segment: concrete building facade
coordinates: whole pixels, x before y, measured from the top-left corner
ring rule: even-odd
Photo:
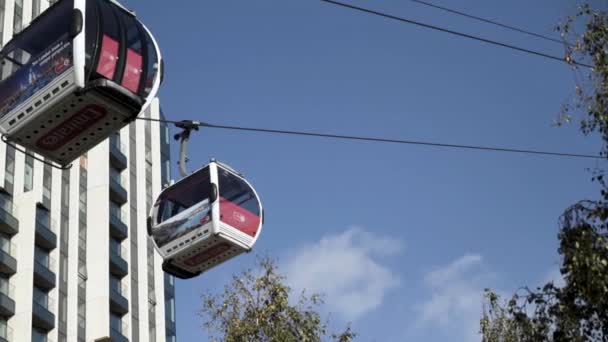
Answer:
[[[174,279],[161,271],[162,260],[146,234],[146,218],[155,196],[170,179],[169,130],[165,125],[154,122],[137,120],[74,161],[69,170],[55,169],[0,142],[0,342],[7,341],[176,341]],[[0,43],[5,43],[54,2],[45,0],[0,0]],[[157,118],[162,116],[159,101],[155,100],[141,116]]]

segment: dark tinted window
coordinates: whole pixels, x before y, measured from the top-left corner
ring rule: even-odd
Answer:
[[[176,184],[162,194],[162,196],[159,200],[159,213],[157,223],[164,221],[172,217],[196,204],[208,199],[211,187],[209,172],[209,168],[206,167]]]
[[[144,59],[143,72],[143,80],[144,78],[143,91],[142,96],[147,96],[151,91],[155,81],[157,77],[159,77],[158,73],[160,67],[158,58],[155,47],[151,38],[140,23],[138,24],[142,33],[142,40],[144,44],[143,48],[145,49],[143,53],[146,58]]]
[[[126,88],[130,90],[134,93],[138,93],[140,88],[143,62],[144,58],[142,50],[142,42],[141,40],[142,34],[136,18],[121,11],[119,13],[125,32],[126,53],[125,58],[125,68],[122,76],[122,80],[121,84]]]
[[[218,168],[218,176],[220,197],[235,204],[240,207],[245,209],[256,216],[260,215],[259,210],[260,210],[256,195],[248,184],[244,180],[230,172],[219,167]]]
[[[116,40],[120,39],[120,27],[118,23],[118,19],[116,14],[109,3],[105,1],[97,1],[102,25],[102,30],[105,35],[107,35]]]
[[[85,54],[85,63],[88,76],[90,78],[94,69],[93,65],[98,57],[97,53],[99,44],[99,27],[100,23],[99,18],[97,4],[95,0],[88,0],[86,4],[86,29],[85,27],[86,36],[85,43],[86,41]]]

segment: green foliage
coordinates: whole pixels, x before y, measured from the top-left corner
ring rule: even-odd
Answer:
[[[570,17],[561,25],[557,27],[567,45],[567,54],[566,58],[573,66],[577,81],[576,92],[572,103],[563,107],[563,116],[569,118],[574,114],[581,112],[585,114],[581,121],[581,129],[583,133],[588,134],[594,132],[600,133],[603,141],[602,153],[606,156],[608,137],[608,32],[608,14],[604,11],[596,11],[586,4],[580,6],[578,11],[575,15]],[[574,62],[581,62],[593,65],[593,69],[589,70],[585,67],[577,66]],[[582,23],[583,27],[583,34],[576,35],[575,31]],[[574,35],[572,43],[567,40]]]
[[[200,314],[205,319],[204,328],[214,336],[213,341],[240,342],[316,342],[328,340],[339,342],[350,342],[357,336],[348,326],[343,332],[336,334],[328,334],[327,329],[327,323],[322,321],[321,316],[316,310],[322,303],[322,298],[317,293],[307,297],[303,292],[295,305],[290,303],[290,288],[285,285],[285,277],[279,274],[273,260],[266,258],[258,260],[260,273],[248,270],[239,275],[233,276],[232,282],[226,286],[221,294],[207,293],[203,295],[203,306]]]
[[[560,243],[558,251],[562,257],[561,273],[565,282],[564,287],[557,287],[550,283],[534,290],[523,288],[505,303],[491,290],[486,290],[486,301],[488,306],[484,311],[481,321],[481,333],[485,342],[538,341],[608,341],[608,189],[602,171],[596,171],[592,180],[597,182],[601,189],[601,198],[596,201],[582,201],[567,209],[561,218],[558,236]],[[565,39],[574,33],[574,28],[582,25],[584,32],[576,37],[570,48],[567,59],[575,66],[575,61],[593,64],[594,69],[586,71],[575,68],[575,72],[584,72],[586,81],[577,85],[574,106],[564,106],[564,114],[569,116],[575,111],[582,111],[581,129],[584,134],[598,133],[602,139],[602,156],[608,156],[608,12],[596,11],[587,5],[582,5],[578,12],[557,28]]]

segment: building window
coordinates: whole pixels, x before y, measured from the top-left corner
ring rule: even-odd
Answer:
[[[12,297],[12,289],[11,291],[10,286],[9,279],[5,276],[0,276],[0,293],[1,293],[9,297]]]
[[[175,303],[174,298],[170,298],[170,299],[165,300],[165,315],[166,320],[171,322],[175,322]]]
[[[23,5],[23,0],[15,0],[14,8],[13,35],[15,35],[21,31],[23,24],[22,26]]]
[[[84,261],[79,259],[78,268],[79,276],[86,277],[87,275],[86,261],[85,263]]]
[[[35,260],[36,262],[45,267],[50,269],[50,258],[49,251],[38,246],[35,246],[35,254],[34,252]]]
[[[60,303],[63,309],[59,310],[61,313],[59,320],[63,323],[67,323],[67,296],[60,293],[60,298],[61,296]]]
[[[5,4],[5,0],[0,0],[0,48],[3,44],[3,36],[4,20]]]
[[[110,313],[110,321],[111,329],[120,333],[123,333],[122,328],[122,322],[121,317],[120,317],[114,313]]]
[[[33,328],[32,331],[32,342],[47,342],[47,333],[42,330],[35,328]]]
[[[110,278],[110,289],[120,294],[121,293],[120,284],[120,280],[115,277],[116,276],[111,275]]]
[[[36,286],[34,286],[33,297],[34,302],[39,305],[48,310],[49,308],[49,302],[48,293],[41,289]]]
[[[62,192],[63,190],[63,197],[62,195],[63,201],[62,205],[66,207],[66,209],[69,205],[69,177],[67,181],[64,177],[63,182],[63,187]]]
[[[46,210],[39,207],[37,207],[36,210],[36,221],[43,226],[49,230],[51,230],[52,224],[51,226],[51,221],[50,212]]]
[[[24,192],[28,192],[28,191],[32,190],[33,186],[34,168],[33,169],[34,160],[32,156],[27,155],[25,159],[24,180]]]
[[[78,280],[78,285],[79,291],[84,291],[86,288],[86,279],[79,275]]]
[[[4,210],[7,213],[12,215],[13,213],[13,204],[11,196],[7,193],[0,189],[0,208]]]
[[[112,252],[116,255],[121,257],[126,258],[126,251],[125,253],[123,246],[122,248],[121,242],[113,238],[111,238],[110,241],[110,248]]]
[[[43,197],[50,201],[51,196],[52,178],[51,167],[47,165],[44,166],[43,175]]]
[[[80,213],[82,216],[86,215],[87,207],[87,191],[86,186],[82,186],[82,182],[80,187],[79,202],[79,209]],[[82,181],[82,176],[81,179]]]
[[[86,302],[83,302],[79,304],[78,309],[78,324],[79,328],[84,329],[86,326]]]
[[[11,146],[7,145],[6,152],[5,176],[5,188],[11,192],[12,192],[14,181],[15,159],[15,149]]]
[[[110,145],[114,147],[119,151],[123,152],[121,145],[120,133],[115,133],[110,136]]]
[[[10,255],[11,255],[12,245],[10,241],[10,238],[4,234],[1,234],[0,232],[0,249],[6,253]]]
[[[110,167],[110,177],[111,181],[112,181],[123,187],[127,186],[126,185],[122,177],[122,176],[121,172],[113,167]]]
[[[41,0],[32,0],[32,20],[33,20],[40,14],[41,6]]]
[[[124,219],[122,213],[121,206],[118,204],[112,201],[110,201],[110,214],[114,217],[118,219],[122,222],[124,223]]]
[[[12,339],[12,335],[9,327],[5,318],[0,318],[0,337],[4,338],[6,340],[10,340]]]
[[[60,255],[60,259],[62,270],[63,270],[61,278],[62,278],[62,281],[67,283],[68,279],[68,271],[67,273],[68,267],[68,259],[66,255],[62,252]]]

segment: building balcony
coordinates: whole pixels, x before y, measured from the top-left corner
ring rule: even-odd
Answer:
[[[110,253],[110,269],[111,273],[121,278],[128,274],[128,262],[123,258],[127,255],[125,247],[120,246],[117,251],[116,248],[111,248]]]
[[[44,330],[49,331],[55,328],[55,315],[49,310],[54,306],[52,301],[49,297],[46,303],[40,303],[36,301],[33,301],[32,324],[36,327]]]
[[[128,194],[126,188],[125,190],[126,179],[125,177],[116,175],[110,175],[110,199],[115,202],[121,205],[125,204],[128,199]]]
[[[57,244],[57,236],[55,232],[55,224],[51,219],[37,218],[36,221],[36,228],[35,243],[39,246],[43,247],[50,250],[56,248]]]
[[[126,218],[126,210],[115,209],[110,208],[110,232],[111,236],[120,241],[125,240],[128,236],[128,226],[124,223],[123,218]]]
[[[8,194],[4,192],[0,188],[0,232],[1,232],[10,236],[17,234],[19,230],[19,223],[17,219],[13,216],[14,210],[13,202]]]
[[[0,242],[0,272],[9,275],[16,273],[17,269],[17,263],[16,259],[12,256],[16,252],[16,248],[14,244],[10,243],[8,240],[2,239]]]
[[[33,302],[32,313],[32,324],[36,327],[47,331],[55,329],[55,315],[49,310],[52,306],[52,302],[50,298],[49,298],[47,303],[39,303],[35,301]]]
[[[49,257],[47,262],[40,260],[36,259],[34,263],[34,283],[38,286],[45,289],[50,289],[56,287],[56,275],[53,270],[55,269],[55,260]]]
[[[120,289],[112,288],[111,285],[110,296],[110,309],[117,314],[122,315],[126,314],[129,310],[129,300],[125,297],[126,293],[126,286],[121,286]]]
[[[129,342],[129,339],[124,335],[128,333],[128,326],[125,324],[121,324],[123,325],[119,328],[112,326],[110,330],[111,340],[113,342]]]
[[[14,290],[14,286],[8,284],[8,280],[6,286],[5,284],[4,288],[0,288],[0,316],[7,318],[13,316],[15,312]],[[0,337],[1,335],[2,326],[0,326]]]
[[[120,142],[121,141],[114,136],[111,136],[109,142],[110,140],[110,161],[113,167],[121,171],[127,168],[127,158],[125,154],[126,149],[125,145]]]

